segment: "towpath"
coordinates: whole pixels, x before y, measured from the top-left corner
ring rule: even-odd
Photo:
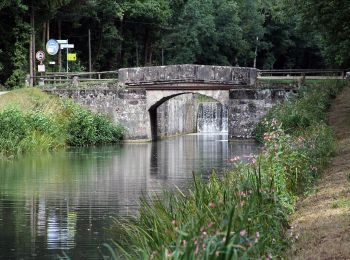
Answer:
[[[338,145],[336,154],[327,170],[319,181],[313,194],[308,196],[298,204],[297,210],[292,219],[291,230],[292,236],[295,240],[287,257],[291,259],[350,259],[350,88],[348,87],[337,97],[330,111],[328,120],[335,133]]]

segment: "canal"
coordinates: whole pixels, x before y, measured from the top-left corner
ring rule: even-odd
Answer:
[[[220,174],[224,169],[233,167],[229,159],[238,156],[244,159],[259,149],[255,143],[245,141],[239,142],[227,142],[227,134],[192,134],[152,143],[133,143],[90,148],[73,149],[46,154],[35,153],[12,160],[0,161],[0,259],[54,259],[60,256],[68,256],[72,259],[101,259],[106,252],[103,243],[109,243],[108,229],[113,218],[133,216],[137,213],[139,198],[144,195],[149,195],[178,187],[186,191],[192,180],[192,172],[205,178],[215,171]]]

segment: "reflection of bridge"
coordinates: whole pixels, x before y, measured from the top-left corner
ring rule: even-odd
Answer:
[[[133,68],[119,69],[119,84],[122,88],[114,89],[64,90],[52,91],[62,97],[72,97],[78,102],[92,109],[109,115],[115,121],[120,123],[126,127],[128,132],[127,139],[157,139],[157,129],[159,125],[157,111],[162,104],[175,97],[186,94],[201,94],[215,99],[228,109],[228,124],[229,138],[250,138],[258,121],[265,115],[268,110],[276,101],[284,99],[287,90],[266,88],[260,87],[256,84],[257,70],[253,68],[248,68],[221,66],[187,65],[174,65],[168,66]]]

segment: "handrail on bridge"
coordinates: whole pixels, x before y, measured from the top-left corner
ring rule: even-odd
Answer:
[[[345,77],[346,72],[350,70],[348,69],[280,69],[276,70],[259,70],[259,75],[262,76],[270,76],[279,75],[279,76],[283,75],[288,76],[301,76],[314,75],[318,75],[323,76],[321,75],[328,76],[326,75],[335,76],[340,76]]]
[[[112,71],[89,72],[48,72],[44,75],[37,75],[32,77],[39,82],[39,85],[50,84],[56,84],[80,82],[109,82],[118,80],[119,74],[119,70],[110,70]],[[301,77],[305,77],[309,79],[325,79],[329,78],[340,79],[345,79],[347,74],[346,74],[350,69],[279,69],[277,70],[258,70],[258,78],[265,79],[291,79]]]
[[[83,82],[98,81],[114,81],[118,79],[118,70],[113,70],[115,71],[111,71],[89,72],[48,72],[44,75],[37,75],[32,78],[39,80],[41,84],[49,83],[53,84],[60,83],[71,83],[75,81]]]

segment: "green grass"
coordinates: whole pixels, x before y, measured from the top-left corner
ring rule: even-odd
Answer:
[[[143,198],[138,216],[127,220],[116,220],[111,232],[114,236],[114,258],[137,259],[247,259],[280,257],[288,245],[284,232],[288,229],[288,218],[294,209],[298,196],[310,188],[329,160],[334,148],[333,131],[324,123],[325,115],[331,99],[345,85],[336,83],[325,82],[320,86],[313,86],[302,91],[296,99],[276,107],[261,124],[260,131],[261,139],[264,143],[264,148],[259,156],[251,158],[251,164],[243,164],[236,158],[231,158],[235,168],[227,171],[223,176],[213,175],[208,182],[194,177],[192,188],[187,192],[165,192],[161,197]],[[291,117],[291,112],[301,116],[300,120],[296,117]]]
[[[343,80],[325,80],[320,83],[315,82],[309,83],[300,89],[297,96],[286,102],[278,106],[275,106],[269,113],[266,118],[266,120],[272,120],[274,117],[282,126],[283,130],[289,133],[297,134],[307,128],[324,121],[327,112],[331,104],[332,99],[338,94],[340,90],[348,84],[348,82]],[[263,140],[263,134],[269,130],[263,122],[261,122],[256,129],[256,137],[261,143]]]
[[[52,150],[69,145],[70,146],[82,146],[116,142],[122,139],[124,131],[122,127],[116,126],[106,117],[89,111],[70,101],[63,101],[53,96],[47,94],[38,89],[32,88],[26,88],[12,91],[0,97],[0,157],[7,157],[16,155],[20,153],[32,151],[45,151]]]

